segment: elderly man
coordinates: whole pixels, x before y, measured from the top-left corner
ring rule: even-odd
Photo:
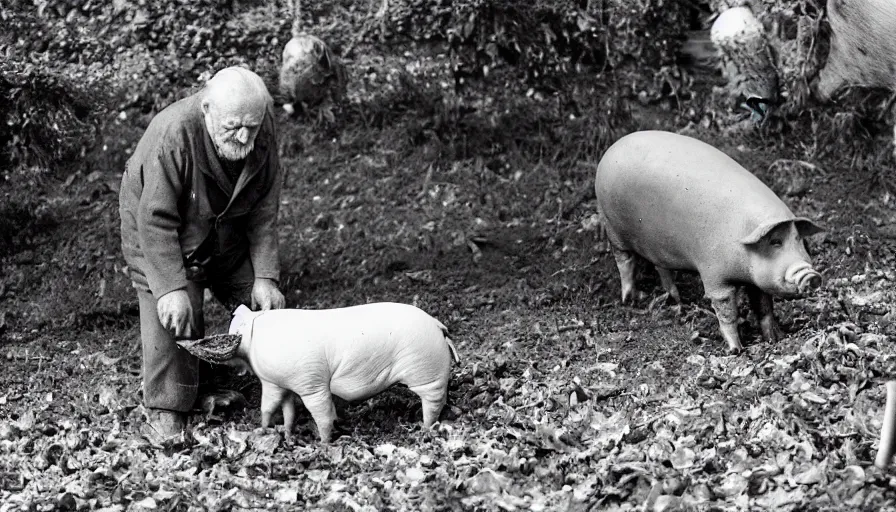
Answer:
[[[210,288],[219,301],[231,310],[241,303],[251,302],[253,309],[283,308],[285,299],[278,289],[279,269],[277,222],[281,178],[271,97],[259,75],[238,66],[220,70],[200,91],[165,108],[150,123],[126,166],[120,189],[121,245],[138,298],[143,356],[143,400],[148,411],[147,434],[159,440],[181,433],[185,426],[187,413],[196,402],[198,385],[198,360],[174,344],[176,339],[203,337],[203,301],[205,288]]]

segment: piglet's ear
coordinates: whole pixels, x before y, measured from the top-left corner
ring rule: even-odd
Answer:
[[[750,234],[742,238],[739,242],[745,245],[753,245],[759,242],[773,230],[782,224],[789,222],[791,221],[788,219],[786,220],[772,221],[761,224],[754,229]]]
[[[811,220],[803,217],[798,217],[794,219],[794,223],[801,238],[805,238],[825,231],[825,229],[821,227]]]
[[[241,327],[244,322],[246,313],[251,313],[251,310],[243,304],[239,304],[241,305],[234,311],[232,319],[229,328],[229,334],[236,334],[238,329]]]

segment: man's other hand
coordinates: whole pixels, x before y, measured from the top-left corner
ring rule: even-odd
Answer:
[[[255,279],[251,295],[253,310],[259,310],[281,309],[285,307],[285,299],[282,293],[278,289],[276,283],[271,279],[259,278]]]
[[[157,311],[160,321],[164,328],[173,333],[176,338],[188,338],[192,336],[193,324],[193,312],[188,293],[183,289],[179,289],[168,293],[159,298],[157,304]]]

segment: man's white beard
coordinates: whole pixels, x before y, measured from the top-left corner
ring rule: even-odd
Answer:
[[[222,158],[229,161],[236,161],[244,159],[254,148],[254,140],[248,144],[244,145],[236,143],[224,142],[216,142],[216,147],[218,155]]]

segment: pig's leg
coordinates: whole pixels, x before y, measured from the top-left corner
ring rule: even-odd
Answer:
[[[674,280],[673,275],[671,270],[659,267],[655,267],[658,273],[663,287],[672,299],[677,303],[681,303],[680,295]]]
[[[622,303],[627,303],[632,296],[634,289],[635,281],[634,279],[636,266],[636,260],[634,252],[617,249],[615,246],[611,246],[620,276],[621,282],[621,287]]]
[[[421,398],[423,415],[423,423],[425,428],[431,427],[439,418],[441,412],[447,400],[447,383],[439,381],[426,385],[411,387],[409,389]]]
[[[289,390],[280,387],[273,383],[262,380],[261,415],[262,413],[261,421],[263,429],[272,425],[271,419],[273,414],[281,405]]]
[[[740,353],[743,349],[738,332],[738,322],[737,289],[732,286],[711,287],[707,287],[707,295],[711,300],[712,306],[715,311],[720,326],[720,330],[729,347],[731,353]]]
[[[317,427],[322,443],[329,443],[333,430],[334,423],[337,417],[334,403],[329,389],[323,389],[313,393],[300,395],[301,399],[313,418]]]
[[[292,392],[286,394],[282,407],[282,411],[284,420],[284,428],[287,436],[291,435],[294,423],[296,410],[295,403],[295,398]]]
[[[754,286],[747,286],[746,288],[751,308],[759,322],[763,338],[768,342],[776,342],[783,336],[773,312],[773,297]]]

